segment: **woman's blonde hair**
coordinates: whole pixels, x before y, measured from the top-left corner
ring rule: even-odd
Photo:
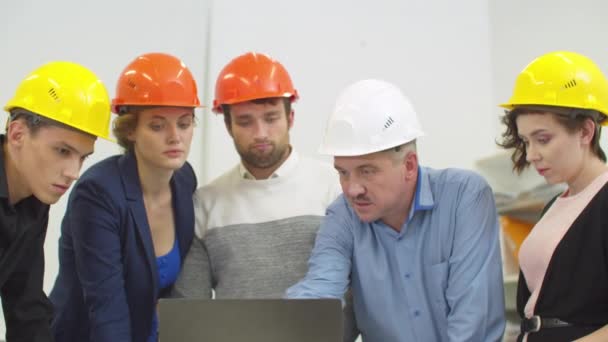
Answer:
[[[120,113],[118,117],[113,121],[113,133],[117,140],[118,144],[128,152],[133,151],[134,146],[134,142],[129,139],[129,135],[134,132],[137,126],[138,122],[139,112],[143,109],[138,107],[132,106],[125,106],[120,109]]]
[[[137,127],[139,119],[139,115],[144,109],[156,108],[159,106],[122,106],[119,110],[119,116],[114,120],[112,129],[119,145],[124,148],[128,152],[132,152],[134,148],[134,141],[129,140],[129,136]],[[193,125],[196,125],[196,118],[193,112]],[[188,107],[183,107],[186,108],[195,109]]]

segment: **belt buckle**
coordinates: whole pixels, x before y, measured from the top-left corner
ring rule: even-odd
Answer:
[[[536,315],[535,315],[526,320],[526,327],[528,332],[537,332],[541,329],[542,325],[542,321],[540,316]]]

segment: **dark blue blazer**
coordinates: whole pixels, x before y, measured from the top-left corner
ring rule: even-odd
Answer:
[[[146,342],[151,332],[151,325],[159,292],[156,259],[150,230],[145,210],[135,157],[132,153],[108,158],[90,167],[79,179],[71,193],[61,229],[62,233],[59,242],[59,273],[50,297],[55,307],[55,317],[52,325],[57,342],[89,341],[120,342]],[[175,172],[171,180],[172,196],[176,233],[182,261],[190,248],[194,232],[194,213],[192,197],[197,185],[195,174],[187,162],[183,167]]]

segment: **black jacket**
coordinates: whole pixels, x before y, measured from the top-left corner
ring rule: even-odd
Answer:
[[[529,334],[527,342],[552,341],[550,342],[571,341],[586,335],[608,324],[608,185],[606,183],[583,210],[558,244],[549,263],[535,307],[535,314],[548,318],[557,318],[573,324],[572,327],[542,329],[538,332]],[[517,296],[517,308],[520,316],[524,317],[523,310],[531,294],[527,287],[524,275],[520,272]]]
[[[4,164],[4,137],[0,134],[0,292],[6,325],[6,342],[42,342],[53,341],[50,326],[52,315],[52,305],[43,291],[44,257],[43,246],[47,227],[49,207],[32,196],[25,199],[13,206],[9,201],[6,174]]]

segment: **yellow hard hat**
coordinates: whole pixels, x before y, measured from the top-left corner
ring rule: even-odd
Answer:
[[[508,102],[500,105],[509,110],[519,106],[533,105],[566,107],[598,111],[606,117],[608,116],[608,82],[603,73],[591,59],[578,53],[563,51],[557,51],[540,56],[527,65],[517,78],[512,96]],[[608,125],[608,120],[604,119],[602,125]]]
[[[54,61],[46,64],[35,70],[24,79],[18,87],[13,98],[3,107],[8,113],[14,108],[21,108],[56,121],[101,138],[109,139],[109,128],[111,114],[109,95],[101,80],[92,72],[86,68],[76,63],[61,61]]]

